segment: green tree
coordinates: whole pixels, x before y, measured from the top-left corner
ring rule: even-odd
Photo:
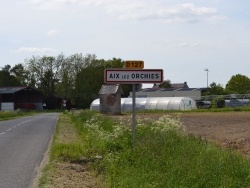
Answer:
[[[11,70],[11,66],[9,65],[5,65],[0,71],[0,86],[3,87],[17,86],[21,86],[23,84],[17,79],[18,78],[13,75],[12,76]]]
[[[47,96],[54,95],[55,93],[55,87],[59,80],[59,71],[61,67],[62,62],[60,56],[58,58],[46,56],[40,57],[36,57],[34,56],[30,59],[26,60],[27,68],[30,75],[28,77],[33,80],[29,82],[34,84],[34,80],[35,82],[35,86],[40,90]]]
[[[19,64],[15,65],[12,69],[11,67],[10,72],[13,76],[15,76],[19,83],[24,86],[28,85],[28,72],[23,65],[24,64]]]
[[[91,62],[95,60],[96,56],[94,55],[88,54],[84,56],[80,53],[81,54],[74,54],[68,57],[64,57],[62,53],[61,55],[62,63],[61,68],[59,72],[59,81],[57,85],[56,90],[57,95],[63,98],[63,99],[70,100],[73,105],[79,103],[74,100],[79,97],[76,96],[81,96],[81,93],[77,93],[78,87],[77,89],[76,80],[77,76],[81,70],[87,67],[91,64]]]
[[[209,87],[208,86],[207,91],[202,94],[203,95],[222,95],[226,94],[226,92],[221,84],[217,84],[214,82],[212,83],[211,83]]]
[[[171,88],[171,81],[170,80],[166,80],[161,84],[158,86],[161,88]]]
[[[98,60],[96,59],[92,59],[91,62],[88,62],[86,67],[82,68],[80,72],[77,74],[75,86],[75,92],[76,94],[75,99],[76,103],[80,105],[80,107],[86,108],[90,108],[89,107],[92,101],[96,98],[98,98],[98,94],[101,87],[104,83],[104,72],[105,68],[119,68],[123,66],[121,59],[119,59],[113,58],[112,60],[108,60],[106,61],[102,59]]]
[[[101,76],[101,73],[103,77],[103,72],[102,67],[89,67],[82,69],[82,71],[77,75],[75,87],[75,91],[76,95],[75,96],[75,100],[80,107],[87,108],[88,108],[93,99],[97,98],[99,90],[100,90],[101,86],[103,83],[103,81],[100,81]]]
[[[89,63],[88,63],[86,67],[82,68],[80,72],[77,75],[75,85],[75,93],[76,93],[74,101],[82,107],[85,108],[89,108],[90,105],[93,100],[99,97],[98,94],[100,90],[102,85],[105,84],[104,81],[104,70],[107,68],[122,68],[124,64],[124,62],[120,59],[114,58],[110,60],[99,59],[101,60],[95,59],[91,59],[93,60]],[[121,85],[122,89],[123,89],[124,95],[122,96],[128,96],[130,92],[131,90],[132,92],[132,85]],[[137,84],[136,87],[137,89],[141,88],[141,84]]]
[[[114,58],[110,60],[96,59],[96,56],[91,54],[84,55],[80,54],[74,54],[66,58],[62,53],[56,57],[46,56],[41,57],[37,56],[25,60],[25,69],[23,70],[21,65],[17,65],[13,71],[16,77],[20,78],[19,80],[25,81],[27,85],[37,88],[44,93],[45,97],[52,101],[54,96],[60,97],[62,99],[70,100],[72,104],[81,107],[88,108],[93,99],[98,98],[98,93],[101,87],[104,83],[104,72],[105,68],[121,68],[124,66],[124,62],[120,59]],[[124,93],[123,98],[129,95],[130,91],[132,91],[132,85],[121,85],[123,89]],[[136,89],[140,89],[142,85],[137,83]],[[22,72],[27,75],[22,77],[20,73]],[[7,70],[10,67],[6,67]]]
[[[212,99],[211,103],[211,107],[214,108],[221,108],[225,107],[225,99],[224,99],[221,97],[217,97],[213,99]]]
[[[231,77],[231,78],[226,85],[226,90],[228,93],[241,94],[245,94],[250,92],[250,80],[247,76],[239,74],[237,74]]]

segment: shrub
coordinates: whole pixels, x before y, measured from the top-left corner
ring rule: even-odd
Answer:
[[[212,101],[212,108],[221,108],[225,107],[225,100],[223,98],[217,97],[219,98],[214,98]]]

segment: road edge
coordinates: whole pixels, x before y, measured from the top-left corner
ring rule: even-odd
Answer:
[[[48,146],[43,156],[43,158],[40,164],[40,165],[37,166],[35,171],[35,175],[30,186],[30,188],[39,188],[39,181],[42,176],[43,169],[45,168],[48,163],[49,165],[49,153],[51,149],[53,140],[55,134],[56,126],[57,126],[60,114],[59,114],[57,118],[57,120],[54,127],[53,134],[52,134],[50,139],[48,143]]]

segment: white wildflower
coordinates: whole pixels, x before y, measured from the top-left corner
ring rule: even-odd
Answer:
[[[161,117],[160,116],[159,120],[153,123],[152,130],[166,131],[171,130],[180,130],[182,127],[182,125],[178,117],[176,118],[174,118],[169,115],[165,115]]]

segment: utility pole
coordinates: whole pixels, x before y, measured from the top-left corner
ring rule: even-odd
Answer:
[[[207,89],[208,87],[208,73],[209,71],[207,67],[206,69],[203,70],[207,72]]]

